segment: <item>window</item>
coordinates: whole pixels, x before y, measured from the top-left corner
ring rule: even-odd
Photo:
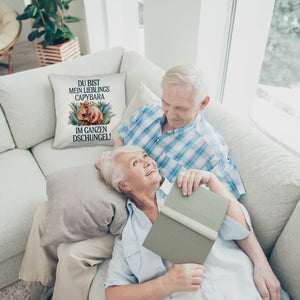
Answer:
[[[290,149],[300,155],[300,9],[299,0],[276,0],[273,13],[267,44],[265,50],[265,54],[257,88],[255,99],[252,106],[251,117],[251,123],[256,126],[277,141]]]

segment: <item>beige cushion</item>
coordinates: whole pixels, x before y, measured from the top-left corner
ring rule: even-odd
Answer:
[[[17,14],[10,6],[3,2],[0,2],[0,50],[4,49],[6,47],[11,43],[12,43],[18,34],[20,27],[20,23],[17,19],[16,21]]]
[[[293,213],[276,243],[271,255],[270,260],[271,266],[278,276],[283,288],[288,291],[292,299],[298,299],[300,292],[300,261],[299,257],[300,249],[300,205],[299,200]]]
[[[32,148],[32,152],[43,173],[47,176],[56,171],[66,168],[83,165],[84,164],[92,164],[96,162],[100,155],[104,151],[112,150],[112,146],[102,146],[104,145],[73,148],[59,149],[53,149],[52,144],[52,139],[44,142]]]
[[[160,98],[153,93],[143,82],[140,82],[139,86],[133,98],[128,105],[123,115],[121,123],[125,121],[142,106],[151,101],[160,100]],[[116,140],[119,135],[116,129],[112,133],[113,139]]]
[[[53,143],[54,148],[78,147],[90,145],[115,145],[111,135],[112,131],[120,124],[125,108],[125,73],[110,74],[87,76],[74,75],[70,76],[60,75],[51,75],[49,76],[53,89],[55,97],[56,124],[55,135]]]
[[[237,117],[218,103],[210,103],[204,111],[204,114],[209,122],[218,130],[230,147],[230,154],[238,168],[246,190],[246,194],[240,198],[241,202],[245,204],[250,214],[255,232],[267,255],[269,254],[274,244],[284,227],[293,211],[300,196],[300,160],[295,157],[271,141]]]
[[[0,142],[0,153],[1,153],[7,150],[12,149],[15,147],[10,131],[1,107],[0,108],[0,137],[1,135]]]
[[[1,241],[0,262],[5,260],[24,251],[26,243],[31,226],[34,213],[39,203],[47,200],[46,193],[46,181],[34,159],[30,152],[27,150],[14,149],[0,154],[0,180],[1,184],[0,195],[1,202],[0,217],[0,231]]]
[[[75,74],[86,75],[116,73],[119,69],[124,49],[119,47],[92,54],[76,58],[76,59],[41,68],[13,74],[9,76],[0,76],[0,103],[6,115],[13,137],[18,148],[26,149],[33,146],[54,136],[55,126],[55,119],[54,98],[50,82],[48,78],[48,74],[59,74],[70,75]]]
[[[120,236],[123,228],[127,221],[126,197],[110,188],[104,181],[99,172],[94,165],[89,164],[77,167],[69,168],[58,171],[52,174],[47,177],[47,192],[49,203],[49,211],[47,215],[45,229],[41,242],[42,246],[72,242],[105,235],[110,233],[116,236]]]
[[[136,52],[131,51],[124,54],[121,67],[121,72],[126,72],[126,99],[128,104],[134,96],[138,88],[141,81],[145,83],[154,93],[160,97],[162,93],[160,86],[161,80],[165,72],[155,64],[136,53]]]

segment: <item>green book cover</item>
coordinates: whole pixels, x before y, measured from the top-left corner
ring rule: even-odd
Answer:
[[[197,190],[193,192],[191,196],[183,196],[181,188],[179,188],[175,182],[159,214],[145,240],[143,246],[162,257],[175,264],[188,263],[196,263],[203,264],[217,236],[229,204],[229,200],[210,191],[203,187],[199,186]]]

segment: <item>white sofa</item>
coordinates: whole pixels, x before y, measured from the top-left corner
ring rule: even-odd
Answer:
[[[117,47],[51,66],[0,77],[0,199],[1,203],[0,218],[0,288],[12,283],[17,280],[18,273],[35,209],[42,201],[47,201],[45,177],[55,171],[67,167],[95,162],[101,151],[106,150],[110,146],[99,146],[72,148],[60,150],[51,147],[55,129],[55,116],[53,94],[47,74],[66,74],[87,75],[120,72],[126,72],[126,97],[127,105],[132,98],[141,80],[157,95],[161,95],[160,81],[164,72],[158,67],[134,52],[125,53],[123,48]],[[300,160],[279,147],[245,123],[218,103],[211,102],[205,110],[204,115],[221,133],[230,147],[231,155],[238,167],[247,192],[240,200],[249,210],[256,234],[269,260],[283,287],[293,299],[300,299],[300,232]],[[108,259],[99,268],[90,292],[90,299],[105,299],[103,284],[107,270]]]

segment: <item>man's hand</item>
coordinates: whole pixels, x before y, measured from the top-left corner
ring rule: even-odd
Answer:
[[[254,269],[254,279],[257,287],[263,299],[274,300],[280,300],[281,298],[280,283],[279,281],[268,264],[266,265],[260,264],[259,266],[255,266]]]
[[[207,184],[214,175],[210,172],[201,170],[193,169],[189,169],[191,170],[184,171],[179,173],[177,177],[177,183],[180,188],[182,188],[182,192],[184,196],[189,196],[191,195],[193,191],[197,190],[198,186],[202,184]]]
[[[204,277],[205,269],[202,265],[196,264],[175,264],[165,275],[161,277],[163,285],[168,289],[168,294],[171,294],[175,292],[186,291],[195,291],[199,290],[202,281]]]
[[[104,160],[110,155],[112,151],[105,151],[104,153],[103,151],[95,164],[96,168],[99,170],[101,170],[101,167]]]

